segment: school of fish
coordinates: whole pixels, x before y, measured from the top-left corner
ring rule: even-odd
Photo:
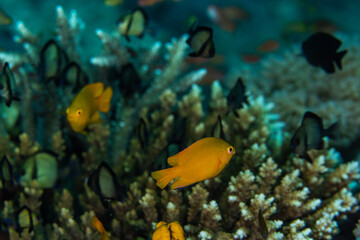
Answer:
[[[89,83],[89,79],[79,65],[75,62],[69,62],[65,52],[54,40],[49,40],[40,51],[39,78],[47,84],[54,82],[57,86],[69,84],[73,86],[73,93],[78,92],[66,110],[66,119],[72,131],[77,133],[86,134],[89,125],[105,122],[100,115],[110,112],[113,93],[113,89],[102,82]],[[171,183],[170,189],[180,189],[188,186],[217,176],[229,163],[235,152],[235,148],[225,141],[225,134],[223,134],[221,116],[212,130],[213,137],[207,137],[200,139],[176,154],[167,158],[167,163],[172,167],[151,172],[151,176],[156,180],[156,184],[161,190]],[[318,31],[303,42],[301,48],[303,57],[314,67],[321,67],[326,73],[331,74],[336,70],[334,62],[338,69],[342,69],[341,61],[348,50],[338,51],[342,42],[328,33]],[[304,113],[301,124],[290,140],[290,147],[293,153],[309,161],[308,151],[312,149],[323,149],[323,137],[335,138],[336,134],[337,123],[332,124],[329,128],[323,129],[321,117],[309,111]],[[100,198],[105,208],[109,208],[107,200],[119,200],[123,197],[116,192],[120,189],[115,172],[103,161],[96,170],[87,178],[88,185]],[[188,32],[187,44],[191,47],[193,52],[189,53],[190,58],[205,59],[212,58],[216,55],[212,28],[205,26],[199,26],[195,20]],[[120,18],[117,23],[118,30],[129,42],[132,37],[142,38],[146,31],[149,19],[144,9],[138,7]],[[238,21],[243,21],[249,18],[249,13],[237,7],[222,7],[211,5],[207,9],[208,17],[225,31],[234,32]],[[16,95],[14,78],[9,64],[5,61],[0,77],[0,96],[5,99],[5,103],[9,108],[13,100],[22,100]],[[172,239],[185,240],[184,231],[178,222],[167,223],[162,221],[157,224],[152,236],[152,240],[163,240]],[[240,77],[227,97],[229,112],[242,107],[248,103],[244,85]],[[259,54],[275,51],[280,47],[280,43],[272,38],[257,47],[256,54],[246,54],[242,56],[244,61],[255,62],[259,60]],[[19,226],[24,229],[32,229],[37,222],[35,215],[29,208],[25,206],[18,211]],[[4,183],[13,181],[12,167],[5,154],[1,162],[2,179]],[[102,240],[109,240],[110,238],[101,221],[95,215],[91,220],[91,224],[100,234]],[[131,73],[131,81],[137,80],[130,93],[128,89],[121,94],[131,96],[136,90],[140,80],[133,66],[129,63],[124,69]],[[138,133],[142,146],[146,145],[147,134],[145,120],[139,123]],[[267,238],[268,231],[264,217],[259,209],[258,220],[262,235]],[[12,20],[4,11],[0,10],[0,25],[6,25],[11,24]],[[150,7],[164,0],[139,0],[137,5]],[[104,0],[105,5],[114,6],[122,4],[124,0]]]

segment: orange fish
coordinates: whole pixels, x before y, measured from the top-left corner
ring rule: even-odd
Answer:
[[[221,81],[224,77],[224,73],[216,68],[209,67],[205,67],[205,68],[207,72],[205,76],[199,81],[196,83],[201,86],[206,85],[210,85],[216,80],[217,80]]]
[[[97,230],[101,235],[101,240],[110,240],[110,239],[100,220],[95,216],[93,216],[91,220],[91,224],[94,228],[98,229]]]
[[[235,148],[220,138],[208,137],[199,140],[175,155],[168,158],[167,161],[173,167],[166,169],[152,172],[151,176],[157,181],[157,186],[163,189],[171,180],[176,179],[174,183],[171,185],[171,189],[175,189],[187,186],[197,182],[205,180],[214,177],[220,173],[235,153]]]
[[[153,233],[152,240],[170,240],[174,239],[179,240],[185,240],[184,232],[181,226],[177,221],[167,224],[166,222],[162,221],[158,223],[157,223],[155,232]]]
[[[195,58],[189,57],[185,58],[185,62],[188,64],[192,64],[203,65],[207,64],[208,65],[221,65],[225,63],[225,58],[223,55],[217,54],[212,58]]]
[[[207,9],[207,14],[210,19],[216,24],[220,26],[223,30],[231,32],[235,32],[234,31],[236,27],[236,21],[246,19],[249,17],[247,12],[238,7],[232,6],[224,7],[220,7],[213,5],[209,5]]]
[[[243,61],[247,63],[254,64],[252,63],[256,63],[260,61],[260,56],[257,54],[243,54],[242,57]]]
[[[76,132],[80,132],[85,133],[84,129],[90,124],[103,122],[101,121],[99,111],[105,113],[110,110],[110,104],[113,93],[112,87],[107,87],[104,91],[104,85],[101,81],[96,83],[88,84],[83,88],[73,100],[69,106],[66,111],[67,115],[67,119],[72,129]]]
[[[280,43],[278,41],[270,39],[271,40],[268,40],[263,43],[257,47],[257,51],[263,53],[267,53],[272,52],[276,50],[280,47]]]

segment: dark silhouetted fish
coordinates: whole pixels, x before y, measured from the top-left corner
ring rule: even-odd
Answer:
[[[262,213],[261,209],[259,209],[258,218],[259,229],[261,234],[264,239],[267,239],[269,233],[265,218],[264,217]]]
[[[297,154],[301,157],[305,157],[308,161],[310,159],[307,152],[312,149],[323,149],[323,137],[327,136],[331,138],[335,138],[334,132],[337,126],[337,122],[333,124],[327,129],[323,128],[322,120],[319,116],[314,113],[308,111],[304,114],[302,122],[299,128],[298,127],[290,141],[290,146],[293,152]]]
[[[31,232],[38,221],[36,216],[34,212],[26,206],[24,206],[20,208],[16,214],[16,227],[19,232],[23,231],[24,229],[28,229],[28,232]]]
[[[224,134],[223,127],[221,117],[222,116],[218,115],[218,119],[212,130],[212,137],[215,137],[223,139],[225,141],[226,141],[225,136],[225,132]]]
[[[142,37],[145,31],[148,24],[148,17],[145,11],[141,8],[137,8],[132,11],[132,12],[125,15],[119,19],[118,24],[118,28],[121,33],[125,36],[128,41],[130,41],[129,35],[130,36],[131,35],[136,36],[140,38]]]
[[[327,73],[334,73],[335,69],[333,61],[335,62],[339,69],[342,70],[341,64],[341,60],[347,52],[347,50],[342,51],[337,53],[337,51],[341,44],[341,41],[337,39],[331,35],[327,33],[321,32],[317,32],[311,36],[305,41],[303,42],[302,46],[302,50],[303,54],[309,63],[314,66],[323,68]]]
[[[246,94],[246,90],[242,80],[243,79],[239,78],[238,79],[236,83],[229,93],[227,97],[227,101],[228,105],[231,109],[232,110],[235,110],[243,107],[243,104],[249,104]],[[237,115],[235,111],[234,111],[235,115]]]
[[[215,49],[212,37],[213,33],[213,31],[211,28],[203,26],[198,26],[194,31],[192,26],[190,30],[189,31],[190,37],[188,38],[186,42],[193,48],[194,52],[189,54],[189,56],[194,57],[212,58],[215,54]]]
[[[120,91],[125,98],[128,98],[133,96],[135,92],[141,92],[142,88],[141,84],[142,82],[140,77],[138,73],[134,67],[133,64],[129,63],[127,64],[121,68],[121,72],[119,73],[118,77],[120,80],[119,84],[120,90]]]
[[[6,182],[13,184],[13,173],[12,168],[13,168],[11,164],[6,156],[7,155],[4,155],[0,163],[0,174],[1,180],[4,186]]]
[[[103,161],[93,173],[91,173],[88,179],[88,185],[99,197],[104,207],[107,208],[109,207],[107,203],[108,200],[122,200],[122,196],[121,191],[122,191],[118,182],[116,175],[107,163]]]
[[[89,83],[89,79],[85,72],[83,71],[77,63],[73,61],[66,65],[66,66],[63,70],[61,75],[60,84],[62,84],[69,85],[73,87],[73,93],[77,92],[83,87]]]
[[[146,147],[149,142],[149,134],[145,120],[142,118],[141,118],[135,129],[136,134],[141,144],[141,147],[144,148]]]
[[[0,94],[5,100],[6,106],[9,107],[11,106],[12,100],[20,100],[18,96],[15,96],[14,91],[15,79],[13,74],[9,67],[9,64],[6,62],[5,61],[2,72],[0,76]]]
[[[59,86],[59,81],[60,75],[67,64],[68,58],[66,54],[62,48],[53,40],[49,40],[44,46],[41,50],[40,55],[39,74],[39,78],[46,84],[53,80]]]
[[[2,185],[0,188],[0,201],[16,199],[18,196],[18,192],[19,194],[22,190],[21,186],[16,184],[16,175],[14,175],[13,171],[13,167],[5,154],[0,162],[0,178]]]

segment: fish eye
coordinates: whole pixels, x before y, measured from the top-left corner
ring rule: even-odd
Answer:
[[[232,154],[234,152],[234,148],[231,146],[227,148],[227,152],[230,154]]]
[[[3,88],[3,85],[1,83],[0,85],[0,90],[4,89]]]
[[[81,116],[83,112],[83,110],[82,109],[78,109],[76,112],[77,117],[78,116]]]

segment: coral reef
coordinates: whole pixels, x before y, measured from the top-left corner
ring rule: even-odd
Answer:
[[[10,183],[1,178],[1,219],[10,220],[3,224],[11,239],[99,239],[99,234],[91,225],[91,218],[97,215],[112,239],[150,239],[158,222],[178,222],[183,228],[187,239],[330,239],[339,232],[338,221],[358,210],[360,195],[350,186],[360,180],[359,161],[343,162],[339,153],[325,144],[324,149],[309,151],[310,161],[295,156],[289,152],[290,133],[286,130],[293,128],[305,109],[317,106],[316,101],[325,101],[324,108],[314,109],[329,122],[342,118],[341,128],[343,135],[352,141],[357,133],[345,131],[343,127],[353,127],[360,119],[347,108],[348,116],[335,112],[326,114],[332,105],[337,112],[337,104],[351,106],[345,96],[357,98],[352,91],[347,89],[347,84],[358,76],[352,58],[356,58],[356,43],[347,48],[354,47],[344,59],[344,69],[330,77],[307,65],[293,53],[288,55],[288,61],[269,60],[264,75],[266,79],[276,79],[253,88],[257,96],[247,94],[248,104],[233,110],[225,95],[229,92],[219,81],[214,81],[210,87],[195,85],[206,73],[205,69],[189,70],[184,61],[187,51],[186,34],[164,45],[154,40],[140,46],[125,43],[118,29],[109,34],[102,30],[95,32],[103,44],[103,51],[99,56],[90,58],[90,67],[81,58],[81,52],[78,48],[78,33],[85,26],[73,11],[67,18],[63,9],[57,7],[57,31],[60,47],[66,51],[69,60],[76,61],[91,76],[89,81],[102,81],[114,88],[111,112],[104,123],[91,125],[87,135],[72,132],[62,114],[74,96],[71,86],[44,83],[38,74],[40,39],[21,23],[16,24],[19,34],[15,41],[24,45],[25,53],[0,53],[0,63],[9,62],[17,80],[17,85],[23,97],[19,107],[22,113],[15,121],[22,123],[19,131],[1,130],[0,143],[0,156],[6,155],[13,167],[14,176],[25,175],[20,182]],[[150,176],[150,172],[167,167],[166,159],[195,141],[210,135],[220,116],[225,139],[235,147],[236,153],[226,168],[216,177],[179,190],[159,189]],[[88,186],[87,179],[102,161],[106,161],[116,174],[123,191],[121,200],[102,199]],[[16,211],[26,205],[31,211],[30,217],[34,226],[18,227]],[[299,75],[305,79],[312,77],[315,85],[309,99],[299,98],[305,94],[299,87],[306,81],[292,78]],[[342,79],[341,96],[337,95],[336,100],[326,103],[326,99],[335,98],[338,87],[326,91],[319,81],[328,81],[331,85],[338,78]],[[279,96],[284,97],[285,91],[297,91],[291,101],[281,101]],[[295,105],[294,101],[300,101],[297,110],[287,104]],[[51,175],[43,174],[45,168],[51,169]],[[134,75],[141,80],[133,86]],[[135,49],[136,54],[131,54],[130,46]],[[281,119],[290,124],[287,129]],[[282,89],[273,95],[273,89]],[[123,92],[124,88],[133,92]],[[299,67],[305,71],[299,73]],[[267,98],[261,95],[259,88]]]

